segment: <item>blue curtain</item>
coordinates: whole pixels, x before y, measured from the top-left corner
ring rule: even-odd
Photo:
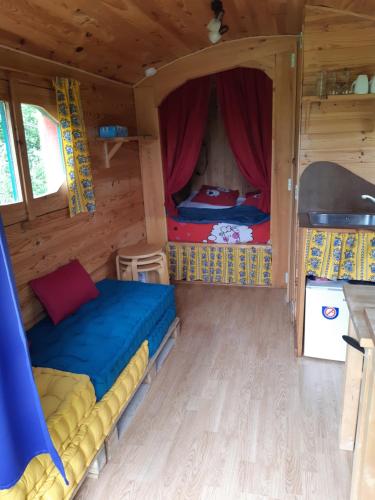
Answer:
[[[0,489],[10,488],[19,480],[29,462],[34,456],[44,453],[49,453],[56,466],[66,480],[63,464],[51,440],[41,407],[40,401],[34,381],[16,291],[3,225],[0,217]]]

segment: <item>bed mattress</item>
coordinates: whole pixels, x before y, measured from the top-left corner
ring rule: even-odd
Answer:
[[[10,489],[0,491],[0,500],[67,500],[71,497],[92,461],[126,404],[133,395],[145,372],[148,362],[148,343],[146,340],[121,373],[112,387],[96,405],[94,389],[88,377],[44,368],[37,368],[33,370],[44,413],[52,439],[63,461],[69,483],[67,486],[47,453],[39,455],[31,460],[17,484]]]
[[[145,339],[150,341],[150,356],[153,355],[176,315],[174,287],[167,285],[150,284],[112,280],[103,280],[97,284],[100,294],[97,298],[84,305],[74,314],[70,316],[56,326],[47,318],[28,331],[32,366],[47,367],[69,372],[88,375],[94,387],[97,400],[100,400],[111,387],[123,369]]]
[[[267,244],[270,239],[270,221],[250,226],[240,226],[226,223],[204,224],[185,223],[179,222],[170,217],[167,218],[168,236],[168,240],[174,242],[200,243],[237,244]]]

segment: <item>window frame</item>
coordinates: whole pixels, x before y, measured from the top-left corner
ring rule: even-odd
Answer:
[[[0,98],[9,104],[9,119],[8,123],[9,133],[14,144],[14,157],[15,167],[18,171],[22,196],[22,201],[14,204],[0,206],[0,211],[6,226],[19,222],[23,222],[59,210],[68,208],[67,188],[65,179],[58,191],[38,198],[34,198],[32,188],[23,121],[21,103],[39,106],[47,111],[50,115],[58,120],[55,92],[50,82],[46,80],[40,80],[36,82],[26,81],[10,78],[3,78],[0,74]]]
[[[8,104],[8,130],[11,137],[11,141],[13,144],[14,152],[13,150],[14,155],[13,159],[15,166],[18,170],[18,174],[20,178],[20,186],[22,198],[22,201],[14,204],[0,206],[0,210],[3,220],[5,226],[26,220],[27,220],[27,215],[21,176],[17,152],[16,141],[17,143],[17,137],[14,132],[14,126],[12,118],[12,108],[10,91],[9,86],[9,81],[4,77],[0,79],[0,99]]]
[[[9,205],[13,205],[21,203],[22,201],[22,192],[19,175],[15,152],[14,141],[12,130],[10,126],[10,110],[9,112],[10,103],[0,97],[0,114],[4,120],[6,150],[8,158],[8,161],[10,164],[11,175],[12,179],[11,179],[13,194],[15,190],[17,194],[17,200],[13,203],[9,203]],[[19,197],[21,200],[18,200]]]

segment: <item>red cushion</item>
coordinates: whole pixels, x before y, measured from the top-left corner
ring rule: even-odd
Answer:
[[[99,292],[87,271],[83,267],[78,260],[75,260],[40,278],[35,279],[30,282],[31,287],[45,308],[52,321],[55,325],[74,312],[82,305],[98,296]]]
[[[246,198],[241,205],[249,206],[253,206],[257,208],[259,208],[259,207],[261,200],[261,193],[259,192],[257,193],[246,193]]]
[[[211,186],[207,185],[203,185],[195,197],[191,200],[192,202],[203,203],[214,205],[231,206],[235,206],[239,194],[239,190],[232,190],[219,187]]]

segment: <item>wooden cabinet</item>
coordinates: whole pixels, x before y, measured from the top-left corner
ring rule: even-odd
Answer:
[[[364,354],[348,345],[345,373],[340,433],[340,449],[354,450],[352,479],[350,500],[367,500],[375,498],[375,351],[375,288],[371,286],[344,285],[344,293],[347,301],[351,319],[349,331],[349,335],[358,341],[360,345],[364,350]]]

